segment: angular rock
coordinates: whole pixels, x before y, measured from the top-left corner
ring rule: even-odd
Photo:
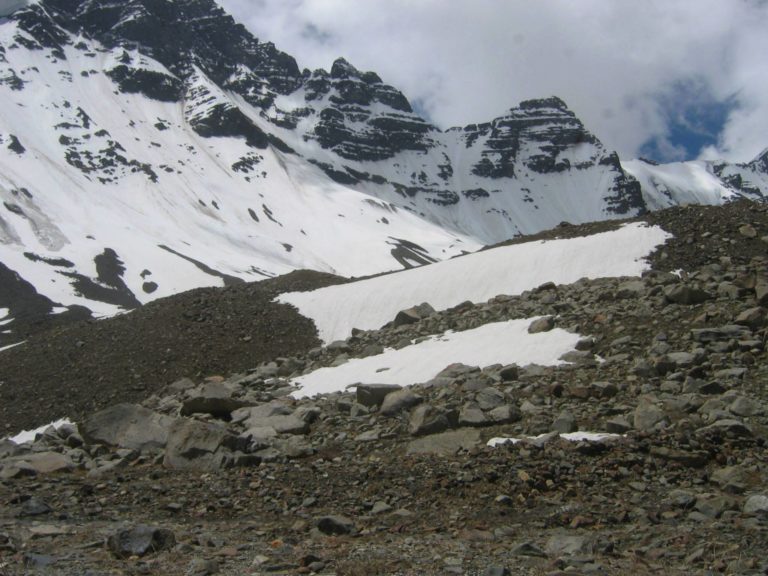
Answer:
[[[358,384],[356,390],[356,399],[358,403],[366,407],[381,406],[384,400],[387,395],[402,388],[401,386],[389,384]]]
[[[295,414],[289,415],[282,415],[267,417],[262,417],[252,416],[245,421],[245,425],[249,428],[273,428],[277,433],[284,434],[305,434],[309,432],[310,428],[310,424],[306,421]]]
[[[40,499],[35,497],[31,497],[23,502],[17,515],[20,517],[29,517],[46,515],[54,511],[47,503]]]
[[[713,297],[711,294],[697,287],[680,284],[679,285],[667,288],[664,292],[666,299],[670,302],[683,305],[694,305],[702,303],[712,299]]]
[[[446,430],[450,427],[450,422],[445,412],[428,404],[421,404],[414,409],[411,415],[408,428],[411,435],[418,436],[440,433]]]
[[[503,405],[487,412],[487,418],[495,424],[506,424],[520,421],[522,417],[520,409],[512,405]]]
[[[644,431],[648,431],[658,427],[663,426],[669,421],[664,411],[653,403],[648,401],[641,401],[635,410],[633,418],[633,425],[636,430]]]
[[[618,416],[605,421],[605,428],[608,433],[623,434],[627,432],[633,428],[633,425],[623,416]]]
[[[56,452],[45,451],[47,452],[32,453],[19,456],[6,460],[5,465],[28,467],[34,470],[35,474],[50,474],[60,472],[68,472],[74,470],[76,466],[69,456]]]
[[[269,417],[291,415],[294,411],[281,400],[273,400],[273,401],[255,406],[239,408],[231,413],[231,423],[237,423],[246,422],[252,418],[256,420]]]
[[[81,436],[89,444],[102,444],[143,451],[161,449],[166,445],[170,428],[176,422],[175,418],[157,413],[137,405],[129,404],[119,404],[94,414],[85,420],[79,427]]]
[[[175,535],[171,530],[143,525],[133,527],[119,531],[108,538],[107,545],[108,550],[118,559],[126,559],[134,556],[141,557],[173,548],[175,544]]]
[[[662,459],[678,463],[691,468],[700,468],[706,466],[710,458],[709,452],[703,451],[687,451],[677,450],[662,446],[652,446],[650,449],[650,454]]]
[[[618,299],[626,299],[639,298],[645,293],[646,287],[645,283],[640,280],[632,280],[621,283],[618,287],[615,296]]]
[[[563,556],[584,555],[593,553],[594,549],[594,540],[587,536],[565,534],[555,534],[549,538],[545,546],[545,551],[550,557],[557,558]]]
[[[247,443],[247,447],[249,451],[253,451],[271,446],[273,440],[277,437],[277,431],[271,427],[254,427],[247,430],[238,437]]]
[[[758,495],[753,495],[747,498],[744,505],[743,510],[745,514],[757,514],[768,515],[768,495],[756,494]]]
[[[396,316],[393,322],[393,327],[397,327],[415,323],[435,313],[434,308],[429,304],[425,302],[417,306],[400,311]]]
[[[480,431],[470,428],[464,428],[458,430],[443,432],[443,433],[426,436],[412,441],[408,444],[407,451],[408,454],[429,454],[449,456],[454,454],[461,450],[469,450],[476,446],[480,443]]]
[[[533,334],[551,331],[554,328],[555,324],[554,318],[551,316],[546,316],[533,321],[528,328],[528,334]]]
[[[0,442],[0,459],[15,456],[21,452],[19,445],[11,441],[3,438]]]
[[[187,392],[187,398],[182,404],[180,412],[182,416],[188,416],[197,413],[202,413],[209,414],[217,418],[229,419],[232,412],[250,404],[240,399],[233,398],[233,389],[224,382],[209,382],[197,389]]]
[[[480,408],[481,410],[488,411],[504,405],[505,401],[504,393],[497,389],[492,387],[487,387],[478,391],[475,396],[475,400]]]
[[[712,433],[724,433],[734,436],[749,437],[753,436],[753,432],[750,426],[738,420],[732,419],[723,419],[701,428],[697,430],[697,433],[703,434]]]
[[[476,427],[486,426],[493,423],[487,418],[485,414],[476,403],[470,402],[464,404],[459,412],[458,421],[459,426]]]
[[[209,471],[219,469],[223,466],[227,453],[224,443],[228,435],[226,428],[220,425],[210,424],[193,420],[179,420],[170,429],[163,463],[166,467],[176,469]]]
[[[318,518],[316,525],[319,531],[328,535],[344,535],[352,533],[355,529],[354,521],[346,517],[338,515],[330,515]]]
[[[380,414],[384,416],[394,416],[413,407],[422,402],[423,399],[415,394],[408,388],[403,389],[392,392],[385,397],[380,409]]]
[[[754,330],[764,327],[768,321],[768,309],[761,307],[754,307],[741,312],[734,321],[734,324],[746,326]]]
[[[498,374],[503,382],[512,382],[518,380],[519,376],[519,367],[515,364],[511,364],[503,367],[499,370]]]

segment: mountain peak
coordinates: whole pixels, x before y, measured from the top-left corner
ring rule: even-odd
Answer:
[[[382,82],[381,78],[374,72],[362,72],[350,63],[345,58],[341,57],[335,60],[332,65],[330,74],[331,78],[339,80],[346,79],[352,79],[361,80],[367,84],[381,84]]]
[[[768,148],[766,148],[749,164],[762,172],[768,173]]]
[[[32,0],[0,0],[0,17],[5,17],[9,15],[17,10],[22,8],[30,4]]]

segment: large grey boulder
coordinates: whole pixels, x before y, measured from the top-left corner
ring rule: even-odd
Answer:
[[[168,468],[206,471],[217,470],[223,467],[230,452],[224,444],[228,437],[226,428],[220,425],[185,419],[176,421],[170,430],[163,463]]]
[[[224,382],[209,382],[195,389],[187,392],[187,398],[183,403],[181,409],[181,415],[186,416],[198,413],[209,414],[217,418],[229,419],[232,412],[251,404],[241,399],[233,397],[234,392],[233,387]]]
[[[393,392],[401,389],[401,386],[394,384],[358,384],[356,390],[356,401],[360,404],[367,407],[377,406],[381,406],[386,396]]]
[[[25,454],[5,459],[0,466],[0,478],[5,479],[23,476],[34,476],[38,474],[50,474],[60,472],[69,472],[75,469],[75,464],[69,456],[57,452],[46,451],[41,452]]]
[[[409,388],[405,388],[390,393],[385,397],[380,409],[380,413],[384,416],[394,416],[415,406],[423,401],[423,398],[414,394]]]
[[[139,525],[134,527],[121,530],[110,536],[107,542],[107,548],[116,558],[125,559],[135,556],[141,557],[164,550],[172,549],[176,543],[174,533],[168,529]]]
[[[426,318],[435,313],[434,308],[426,302],[419,305],[398,312],[393,322],[394,327],[416,323],[422,319]]]
[[[664,293],[665,297],[669,302],[683,305],[693,305],[702,303],[713,298],[711,294],[697,287],[681,284],[674,286],[666,289]]]
[[[130,404],[118,404],[94,414],[84,421],[79,427],[80,434],[88,444],[100,444],[143,451],[165,448],[171,426],[176,422],[175,418],[155,412],[138,405]]]
[[[419,436],[433,434],[442,432],[446,430],[450,427],[450,422],[448,417],[444,411],[427,404],[421,404],[414,409],[409,420],[409,431],[412,435]]]

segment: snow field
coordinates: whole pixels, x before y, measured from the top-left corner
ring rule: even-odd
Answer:
[[[568,441],[579,442],[583,441],[590,442],[601,442],[606,440],[617,439],[623,437],[621,435],[608,433],[579,431],[577,432],[559,434],[559,437]],[[499,437],[490,439],[486,445],[490,447],[495,447],[506,444],[516,444],[525,441],[534,441],[547,437],[551,433],[546,433],[534,437],[514,438]]]
[[[572,239],[533,242],[497,248],[397,273],[342,285],[332,286],[309,292],[286,293],[278,297],[277,301],[295,306],[301,314],[315,321],[321,339],[326,343],[347,338],[354,328],[366,330],[377,329],[393,319],[400,310],[426,302],[438,310],[446,309],[468,300],[478,304],[500,294],[516,295],[550,281],[560,284],[572,283],[582,278],[637,276],[649,267],[644,259],[659,245],[664,243],[669,235],[659,227],[650,227],[641,223],[631,223],[613,231]]]
[[[493,364],[532,364],[553,365],[561,363],[560,356],[572,350],[581,336],[559,329],[528,335],[527,328],[535,318],[485,324],[477,328],[461,332],[450,331],[398,350],[388,349],[382,354],[360,359],[353,359],[339,367],[323,368],[291,381],[301,388],[292,395],[298,398],[341,391],[360,383],[395,384],[404,386],[425,382],[433,378],[449,364],[460,363],[484,367]]]

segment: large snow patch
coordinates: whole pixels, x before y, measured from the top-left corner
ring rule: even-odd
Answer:
[[[563,363],[558,359],[564,354],[573,350],[580,336],[557,328],[546,333],[528,334],[527,329],[533,319],[519,319],[504,322],[490,323],[474,329],[460,332],[450,331],[398,350],[388,349],[382,354],[361,359],[354,359],[338,367],[322,368],[292,381],[301,388],[292,395],[296,397],[305,397],[345,390],[354,384],[365,383],[398,384],[405,386],[428,381],[451,363],[460,363],[484,367],[493,364],[530,364],[553,365]]]
[[[321,339],[327,343],[348,337],[353,329],[377,329],[393,319],[398,311],[427,301],[437,310],[446,309],[468,300],[476,303],[483,302],[499,294],[515,295],[550,281],[561,284],[573,283],[583,277],[596,278],[640,275],[648,266],[644,258],[670,237],[663,229],[633,222],[613,231],[577,238],[534,242],[502,247],[418,268],[348,284],[333,286],[309,292],[285,293],[277,301],[295,305],[301,314],[315,321]]]

